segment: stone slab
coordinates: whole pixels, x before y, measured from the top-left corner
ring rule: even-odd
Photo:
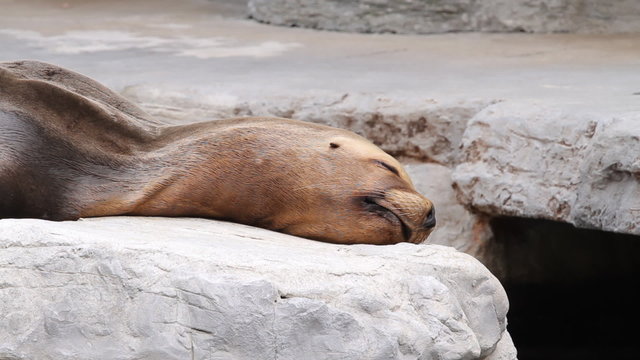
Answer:
[[[475,259],[451,248],[433,245],[344,246],[322,243],[241,225],[210,220],[112,217],[69,222],[0,219],[0,319],[0,358],[7,359],[186,359],[480,359],[490,355],[500,359],[515,359],[515,350],[506,331],[507,298],[498,280]]]
[[[464,136],[462,152],[466,158],[454,169],[453,179],[462,202],[482,212],[501,215],[543,218],[567,222],[583,227],[640,235],[640,115],[635,113],[611,115],[593,112],[568,112],[561,109],[533,107],[529,104],[511,102],[494,105],[483,110],[470,121]]]

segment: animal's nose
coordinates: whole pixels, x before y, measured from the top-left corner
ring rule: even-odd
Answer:
[[[426,228],[431,228],[435,227],[436,223],[435,210],[436,209],[432,206],[427,214],[427,215],[423,224],[423,227]]]

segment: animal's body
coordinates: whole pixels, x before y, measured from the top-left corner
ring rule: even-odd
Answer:
[[[246,118],[210,121],[179,126],[163,126],[136,106],[91,79],[53,65],[30,61],[0,63],[0,218],[23,217],[62,220],[111,215],[194,216],[228,220],[328,242],[389,244],[403,241],[422,242],[436,224],[431,202],[416,192],[408,176],[397,161],[368,141],[349,131],[294,120],[275,118]]]

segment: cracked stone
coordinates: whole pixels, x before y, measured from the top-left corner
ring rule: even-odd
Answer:
[[[301,359],[478,359],[491,356],[507,360],[515,359],[515,351],[506,331],[507,298],[498,280],[475,259],[451,248],[436,245],[346,246],[322,243],[240,225],[210,220],[112,217],[70,222],[52,222],[41,220],[0,220],[0,244],[21,237],[20,245],[0,250],[0,283],[11,285],[0,287],[0,328],[9,330],[0,332],[0,358],[18,359],[101,358],[137,359],[142,358],[182,359]],[[45,246],[59,243],[66,233],[71,235],[65,245]]]

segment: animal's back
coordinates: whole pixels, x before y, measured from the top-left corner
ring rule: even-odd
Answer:
[[[112,112],[119,112],[127,116],[127,122],[146,129],[150,129],[161,124],[152,118],[137,106],[98,82],[80,74],[55,65],[37,61],[16,61],[12,62],[0,62],[0,91],[2,95],[0,102],[21,102],[19,97],[25,95],[16,91],[16,80],[28,81],[41,83],[45,89],[50,89],[40,94],[39,103],[61,108],[78,105],[78,100],[65,96],[61,96],[54,88],[64,89],[67,95],[72,94],[78,95],[86,101],[93,102],[105,107],[105,110]]]
[[[73,218],[74,206],[63,205],[72,187],[82,185],[79,181],[102,175],[119,166],[130,154],[134,153],[157,131],[153,120],[137,107],[98,83],[84,76],[56,66],[34,61],[0,63],[0,218],[13,217],[32,217],[58,219]]]

